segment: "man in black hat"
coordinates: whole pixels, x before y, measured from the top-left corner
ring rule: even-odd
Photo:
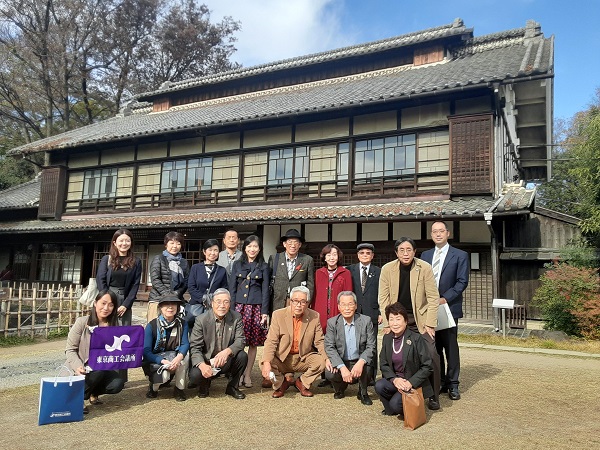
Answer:
[[[310,293],[308,300],[311,302],[314,291],[314,262],[312,257],[299,252],[301,247],[305,241],[297,229],[289,229],[280,241],[285,249],[285,251],[269,258],[269,267],[271,271],[272,287],[273,294],[272,303],[272,311],[286,307],[286,302],[289,297],[291,289],[298,286],[304,286],[309,289]]]
[[[360,243],[357,247],[357,255],[359,262],[347,267],[351,274],[353,289],[357,299],[358,307],[357,312],[370,317],[376,335],[378,329],[378,325],[382,323],[382,316],[379,308],[378,293],[379,286],[380,268],[372,264],[374,257],[374,245],[369,243]],[[371,380],[375,380],[378,366],[377,361],[377,351],[375,351],[373,362],[371,366],[372,369]]]

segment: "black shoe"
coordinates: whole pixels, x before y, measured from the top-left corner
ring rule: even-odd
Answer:
[[[146,394],[146,398],[152,399],[157,398],[158,394],[158,392],[153,390],[150,386]]]
[[[168,381],[160,385],[159,388],[163,388],[170,387],[171,383],[171,382],[170,378]]]
[[[442,386],[440,389],[440,393],[448,393],[448,387]]]
[[[381,411],[381,414],[385,416],[390,416],[395,415],[397,414],[393,414],[387,413],[385,409]]]
[[[438,401],[436,401],[434,396],[428,398],[428,408],[433,411],[435,410],[439,410],[440,409],[440,405]]]
[[[177,402],[182,402],[187,400],[187,398],[184,391],[175,387],[174,390],[173,395]]]
[[[452,400],[459,400],[461,397],[458,387],[453,387],[455,388],[450,388],[448,392],[449,398]]]
[[[335,392],[333,397],[335,398],[333,399],[341,399],[345,397],[345,393],[341,391],[339,392]]]
[[[89,408],[86,406],[84,406],[83,409],[83,414],[89,414]]]
[[[357,395],[357,397],[361,402],[364,406],[365,405],[369,406],[373,404],[372,400],[371,399],[367,393],[361,394],[360,391]]]
[[[197,396],[200,398],[207,398],[209,395],[209,388],[207,387],[199,387]]]
[[[228,385],[226,389],[225,394],[230,396],[236,399],[245,399],[246,395],[240,391],[240,390],[233,386]]]
[[[331,387],[332,385],[330,381],[326,379],[324,379],[316,386],[320,388],[325,387]]]

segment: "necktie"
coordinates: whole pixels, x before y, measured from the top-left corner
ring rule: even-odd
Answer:
[[[362,269],[361,286],[362,292],[366,291],[365,290],[368,275],[367,271],[367,267],[363,265]]]
[[[440,267],[440,263],[441,249],[436,249],[436,250],[432,266],[434,277],[436,281],[436,285],[438,285],[438,276]]]
[[[295,266],[296,259],[290,260],[288,258],[287,262],[288,266],[288,278],[291,278],[293,274]]]

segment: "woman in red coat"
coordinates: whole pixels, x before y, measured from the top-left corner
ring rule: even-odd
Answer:
[[[313,303],[313,309],[320,313],[320,323],[325,334],[328,319],[335,316],[339,313],[337,302],[337,296],[341,291],[353,291],[351,276],[350,272],[345,267],[337,265],[343,256],[342,252],[335,244],[328,244],[321,250],[320,257],[325,266],[317,270],[315,276],[315,291]]]

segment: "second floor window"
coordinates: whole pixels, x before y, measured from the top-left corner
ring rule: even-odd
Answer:
[[[83,199],[96,199],[111,198],[116,196],[118,169],[114,168],[104,168],[106,169],[87,170],[84,174]]]
[[[304,183],[308,181],[309,163],[308,149],[305,147],[298,147],[296,148],[289,148],[273,150],[269,151],[268,176],[268,185],[279,185],[297,183]]]
[[[412,134],[375,139],[356,141],[355,160],[355,177],[357,181],[362,180],[366,182],[373,178],[389,177],[402,178],[407,175],[413,175],[415,171],[416,135]]]
[[[210,191],[212,186],[212,158],[198,158],[186,160],[164,162],[162,165],[161,188],[161,193],[177,193],[179,192]]]

